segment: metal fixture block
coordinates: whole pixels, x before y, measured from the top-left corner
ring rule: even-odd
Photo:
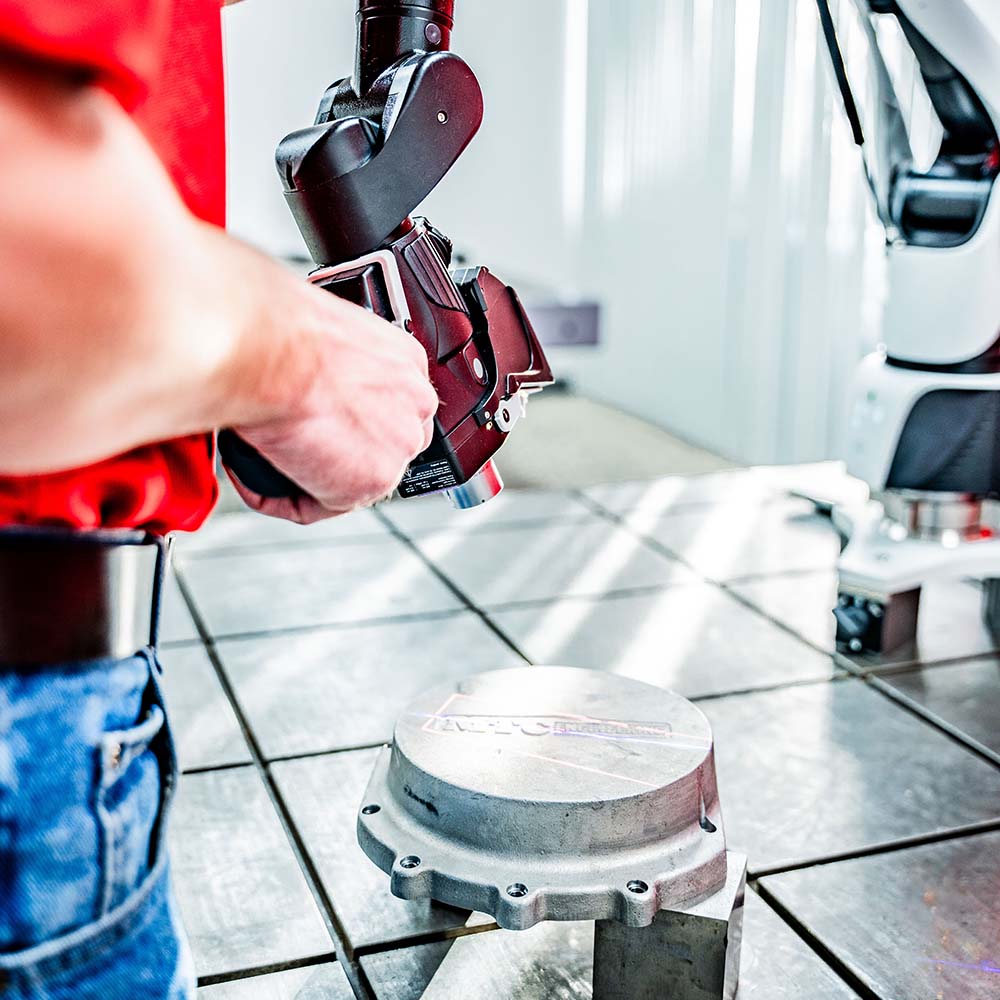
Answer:
[[[742,938],[746,875],[746,856],[728,852],[728,879],[723,890],[687,909],[659,911],[650,927],[636,928],[611,920],[597,921],[595,929],[593,1000],[733,1000],[738,985],[740,949]]]

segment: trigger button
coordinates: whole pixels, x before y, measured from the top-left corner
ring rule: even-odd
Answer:
[[[469,294],[482,314],[486,314],[488,306],[482,289],[478,280],[473,280],[465,286],[468,296]]]

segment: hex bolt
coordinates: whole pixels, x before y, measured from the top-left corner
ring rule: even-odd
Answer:
[[[883,612],[882,608],[877,602],[870,602],[867,607],[868,612],[875,618],[880,618]]]
[[[862,651],[863,646],[862,641],[858,638],[852,638],[849,643],[849,649],[853,652],[857,653]]]

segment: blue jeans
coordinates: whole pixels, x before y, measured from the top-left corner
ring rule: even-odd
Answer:
[[[27,671],[0,669],[0,999],[5,1000],[181,1000],[195,996],[193,968],[170,886],[164,835],[169,802],[176,782],[177,766],[161,693],[160,669],[154,653],[148,650],[120,661],[96,661]]]

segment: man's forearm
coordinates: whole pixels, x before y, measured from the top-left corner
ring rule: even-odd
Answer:
[[[0,294],[0,473],[38,472],[82,465],[143,443],[230,424],[262,422],[304,391],[310,377],[309,338],[295,337],[294,350],[282,321],[282,296],[301,298],[300,283],[271,262],[189,216],[145,139],[112,99],[96,89],[74,85],[21,66],[0,67]]]

